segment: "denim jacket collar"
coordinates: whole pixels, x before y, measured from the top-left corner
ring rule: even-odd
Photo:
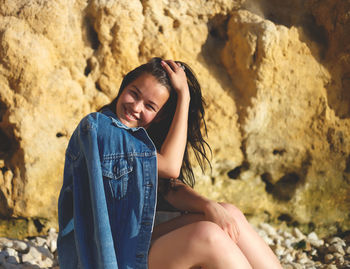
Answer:
[[[103,108],[105,109],[102,109],[101,113],[105,114],[105,115],[110,117],[112,121],[113,124],[118,127],[121,128],[128,130],[130,130],[134,132],[139,130],[140,129],[145,129],[142,127],[129,127],[123,124],[119,119],[115,113],[108,108]]]

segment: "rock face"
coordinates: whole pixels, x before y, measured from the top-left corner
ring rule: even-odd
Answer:
[[[320,235],[349,230],[350,222],[350,30],[350,5],[345,1],[292,0],[281,3],[275,0],[253,1],[161,1],[157,0],[137,1],[38,1],[2,0],[0,6],[0,235],[22,237],[46,232],[47,227],[57,227],[57,199],[62,180],[64,152],[70,136],[76,125],[84,115],[97,109],[116,96],[122,77],[129,71],[154,56],[184,60],[195,70],[202,86],[207,105],[208,141],[213,151],[213,170],[203,175],[197,171],[197,189],[212,198],[229,201],[239,206],[253,221],[286,222],[306,230],[316,229]]]
[[[277,25],[247,11],[240,11],[232,14],[228,24],[228,40],[221,54],[223,63],[227,69],[234,84],[238,90],[238,103],[243,105],[240,115],[241,127],[244,133],[242,142],[244,146],[245,160],[249,165],[249,169],[260,176],[269,199],[272,198],[273,207],[291,220],[299,223],[330,224],[335,222],[345,223],[348,216],[343,212],[349,212],[349,177],[348,170],[349,143],[345,137],[350,131],[349,119],[340,119],[327,104],[327,86],[331,83],[332,77],[328,70],[322,65],[309,47],[317,47],[313,42],[308,40],[301,28]]]

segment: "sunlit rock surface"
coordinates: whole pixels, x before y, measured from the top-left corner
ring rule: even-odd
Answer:
[[[0,6],[0,235],[22,237],[46,232],[47,227],[57,226],[57,200],[62,180],[64,152],[70,136],[76,125],[84,115],[97,109],[116,96],[122,77],[130,70],[154,56],[177,59],[187,62],[195,71],[202,85],[207,109],[208,141],[212,148],[212,170],[203,174],[197,170],[197,189],[212,198],[237,204],[253,221],[284,222],[308,230],[316,229],[321,235],[349,230],[350,214],[350,5],[343,1],[272,1],[164,1],[157,0],[139,1],[37,1],[2,0]]]

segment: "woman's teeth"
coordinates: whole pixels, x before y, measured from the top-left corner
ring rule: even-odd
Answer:
[[[130,114],[127,110],[126,112],[127,116],[132,119],[134,120],[138,120],[137,119],[134,115]]]

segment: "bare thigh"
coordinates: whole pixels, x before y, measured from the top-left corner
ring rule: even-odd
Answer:
[[[249,262],[254,268],[282,268],[277,258],[269,247],[256,232],[248,222],[242,212],[236,207],[230,204],[221,203],[235,219],[239,230],[239,236],[237,246]],[[203,214],[186,214],[155,226],[151,241],[154,242],[158,239],[169,233],[187,225],[206,220],[205,219]]]
[[[160,225],[155,228],[155,235],[153,239],[149,254],[149,269],[159,269],[163,268],[172,269],[177,269],[200,268],[207,269],[214,268],[218,269],[223,268],[252,268],[238,247],[221,228],[214,223],[207,221],[197,220],[202,216],[191,214],[182,216]],[[183,226],[183,222],[188,222]]]
[[[182,227],[189,224],[204,220],[204,215],[199,213],[191,213],[187,214],[184,214],[180,216],[174,218],[168,221],[162,223],[154,227],[154,228],[152,235],[152,242],[161,236],[162,236],[172,231]]]

